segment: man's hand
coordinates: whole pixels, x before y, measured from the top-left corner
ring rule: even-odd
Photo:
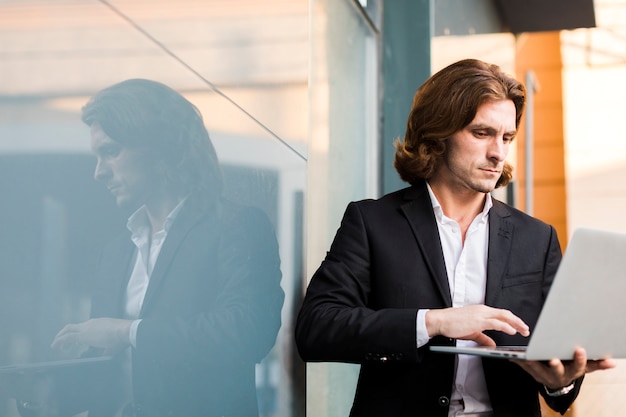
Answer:
[[[129,346],[130,347],[129,332],[132,321],[128,320],[109,318],[95,318],[76,324],[68,324],[56,335],[52,343],[51,347],[62,351],[66,353],[79,353],[89,347],[92,347],[104,349],[106,354],[114,354]]]
[[[538,382],[542,384],[549,389],[554,390],[564,387],[572,383],[576,379],[587,373],[593,372],[599,370],[614,368],[616,364],[613,359],[609,359],[589,361],[588,362],[585,349],[580,348],[575,351],[573,360],[564,362],[558,359],[553,359],[548,362],[536,361],[528,361],[512,360],[527,372]]]
[[[429,337],[440,335],[456,339],[472,340],[480,345],[495,346],[494,340],[482,332],[488,330],[496,330],[511,335],[518,333],[524,336],[529,336],[529,328],[523,321],[508,310],[494,308],[483,305],[472,305],[463,307],[429,310],[426,314],[425,319]]]

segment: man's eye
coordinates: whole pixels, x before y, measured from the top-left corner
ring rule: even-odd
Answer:
[[[488,136],[487,132],[483,131],[474,131],[474,134],[476,137],[483,138]]]

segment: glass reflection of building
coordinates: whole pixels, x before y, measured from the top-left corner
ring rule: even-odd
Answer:
[[[191,0],[152,2],[55,2],[7,1],[0,3],[0,50],[3,58],[0,69],[0,189],[4,198],[0,212],[2,233],[0,270],[2,298],[0,364],[17,363],[54,359],[48,347],[55,334],[65,323],[85,320],[89,315],[91,286],[90,275],[103,244],[125,229],[127,214],[116,208],[105,187],[93,180],[94,159],[90,151],[89,129],[80,121],[80,110],[90,96],[102,88],[129,78],[155,79],[177,90],[200,109],[222,165],[227,198],[262,208],[274,225],[279,240],[283,288],[287,296],[283,310],[282,327],[275,347],[257,367],[256,378],[260,414],[266,416],[302,414],[304,389],[304,366],[294,351],[290,330],[295,301],[303,286],[303,212],[307,150],[308,5],[306,1],[266,3],[202,2]],[[2,400],[0,415],[17,415],[13,401]]]

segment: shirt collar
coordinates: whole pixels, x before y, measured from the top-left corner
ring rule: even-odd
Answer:
[[[127,222],[127,227],[133,236],[142,235],[146,235],[151,232],[147,211],[147,207],[143,205],[130,216]],[[178,215],[188,197],[187,196],[174,208],[166,218],[163,229],[167,233],[168,233],[174,221]]]

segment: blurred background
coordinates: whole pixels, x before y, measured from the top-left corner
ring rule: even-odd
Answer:
[[[101,246],[125,227],[127,213],[119,213],[105,188],[93,181],[94,160],[89,151],[89,129],[80,122],[80,110],[92,93],[127,78],[152,78],[178,90],[200,109],[223,166],[228,197],[262,208],[273,222],[279,239],[285,297],[283,324],[276,346],[256,370],[260,409],[263,416],[347,416],[359,367],[342,364],[302,364],[293,348],[293,321],[308,279],[325,255],[348,201],[376,197],[404,186],[391,166],[394,139],[402,136],[414,91],[433,72],[460,58],[476,58],[495,63],[525,82],[533,98],[510,161],[515,165],[515,181],[496,196],[556,226],[564,248],[574,228],[585,226],[626,232],[622,214],[626,208],[626,145],[623,130],[626,65],[626,0],[566,0],[513,2],[502,0],[115,0],[0,0],[0,273],[0,364],[46,359],[51,338],[64,323],[85,320],[90,308],[91,271]],[[589,376],[569,416],[626,416],[619,394],[626,388],[625,363],[616,370]],[[15,417],[15,406],[12,400],[0,402],[1,416]]]

